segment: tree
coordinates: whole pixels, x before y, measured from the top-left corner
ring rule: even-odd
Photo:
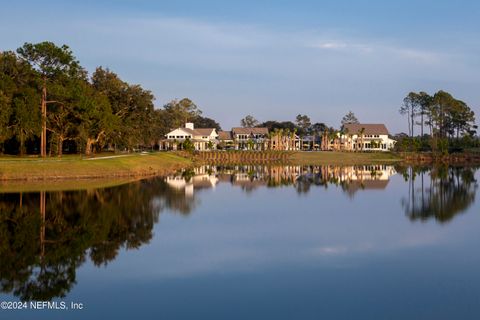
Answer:
[[[22,47],[17,49],[17,53],[26,61],[30,63],[40,75],[42,81],[41,111],[42,116],[41,121],[42,130],[41,133],[41,156],[46,158],[47,142],[47,104],[54,102],[52,101],[47,101],[47,86],[49,82],[53,82],[62,77],[79,77],[85,74],[69,47],[65,45],[61,47],[57,47],[54,43],[45,41],[37,44],[25,43]]]
[[[363,151],[364,149],[364,140],[365,132],[365,128],[362,127],[359,131],[358,134],[360,142],[360,150]]]
[[[195,128],[214,128],[218,131],[221,130],[221,127],[219,123],[212,119],[207,117],[197,116],[193,121]]]
[[[292,131],[297,128],[295,124],[293,122],[289,121],[285,121],[281,122],[270,120],[257,125],[257,127],[264,127],[268,128],[269,131],[272,131],[276,129],[284,129],[284,130],[288,129],[291,131]]]
[[[195,149],[194,143],[188,138],[183,142],[183,148],[184,150],[189,152],[193,152]]]
[[[296,117],[296,124],[300,132],[298,132],[302,135],[304,135],[310,133],[312,124],[310,119],[307,115],[303,115],[299,114]]]
[[[311,128],[312,132],[316,134],[320,134],[324,132],[328,127],[323,123],[316,123],[311,126]]]
[[[15,97],[13,101],[13,120],[11,124],[12,131],[20,142],[20,155],[25,154],[25,142],[37,135],[40,130],[40,113],[37,107],[38,103],[38,93],[32,88],[26,87],[22,88],[22,92]]]
[[[9,138],[10,134],[9,122],[12,112],[10,102],[7,96],[4,95],[2,91],[0,91],[0,146],[0,154],[3,153],[3,144],[5,140]]]
[[[104,95],[95,91],[93,87],[87,82],[77,83],[75,94],[76,105],[74,113],[79,121],[78,129],[79,133],[79,137],[85,146],[85,154],[88,156],[94,152],[93,148],[95,144],[105,144],[109,135],[118,127],[118,118],[112,112],[108,98]]]
[[[353,112],[351,111],[350,111],[342,118],[341,123],[341,127],[342,127],[346,124],[358,124],[359,122],[357,118]]]
[[[192,122],[199,117],[202,113],[201,111],[193,101],[187,98],[184,98],[180,100],[173,100],[168,103],[164,106],[169,122],[172,127],[169,129],[174,128],[182,127],[187,122]]]
[[[139,144],[150,144],[168,131],[168,124],[176,121],[179,122],[174,115],[176,109],[180,108],[177,102],[172,102],[168,104],[167,110],[156,111],[153,106],[154,96],[150,91],[144,89],[139,85],[130,85],[120,79],[118,75],[108,69],[104,69],[100,67],[92,74],[92,83],[94,88],[100,93],[106,96],[110,104],[112,114],[119,122],[117,130],[111,132],[107,140],[111,142],[116,146],[118,144],[130,149]]]
[[[410,92],[403,100],[403,104],[399,111],[401,115],[407,115],[407,119],[409,124],[409,133],[412,138],[414,136],[414,132],[415,118],[418,114],[420,110],[420,101],[419,96],[418,94],[414,92]]]
[[[418,103],[420,107],[420,117],[421,117],[420,121],[421,129],[421,135],[423,138],[424,134],[424,128],[425,122],[424,117],[428,115],[428,111],[433,101],[433,97],[432,97],[427,93],[422,91],[418,94],[417,99]]]
[[[252,116],[251,115],[247,115],[245,118],[241,119],[240,124],[242,127],[246,128],[255,127],[259,125],[259,121],[257,120]]]
[[[37,78],[34,71],[27,62],[18,58],[14,52],[0,52],[0,145],[8,138],[15,137],[20,143],[20,153],[23,154],[24,150],[24,142],[39,132],[39,126],[34,123],[40,120],[37,104],[40,99],[36,91],[37,82]]]

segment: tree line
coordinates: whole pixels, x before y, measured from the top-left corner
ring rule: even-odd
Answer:
[[[97,67],[91,76],[81,65],[67,45],[60,47],[51,42],[42,42],[36,44],[26,43],[15,51],[0,52],[0,153],[17,154],[39,154],[43,156],[62,156],[63,152],[91,154],[105,150],[130,151],[141,148],[154,148],[161,138],[172,129],[183,126],[186,121],[193,122],[197,128],[221,128],[218,122],[210,118],[202,116],[202,112],[194,102],[187,98],[171,100],[161,108],[154,108],[155,96],[137,84],[129,84],[108,68]],[[444,91],[439,91],[432,96],[425,92],[410,92],[404,100],[399,112],[408,119],[408,134],[396,136],[398,150],[446,152],[478,146],[474,112],[467,104]],[[298,114],[294,121],[281,121],[271,120],[260,122],[250,115],[240,121],[242,127],[266,127],[272,132],[280,132],[284,135],[316,135],[329,139],[341,133],[345,123],[359,123],[351,110],[342,120],[339,130],[320,122],[313,123],[307,115]]]
[[[402,151],[430,151],[442,153],[446,153],[450,151],[460,151],[466,148],[474,147],[478,147],[478,139],[475,138],[477,127],[475,123],[475,113],[465,102],[458,99],[446,91],[440,90],[433,95],[423,92],[411,92],[404,98],[403,103],[399,111],[401,115],[405,115],[408,123],[408,136],[404,135],[399,137],[398,149]]]
[[[220,130],[220,125],[212,119],[203,116],[201,111],[194,102],[187,98],[172,100],[159,109],[154,108],[154,94],[137,84],[129,84],[107,68],[97,67],[91,76],[80,64],[68,46],[64,45],[60,47],[51,42],[43,42],[35,44],[26,43],[15,51],[0,52],[0,153],[19,154],[39,154],[44,157],[55,155],[61,156],[66,151],[72,153],[81,152],[87,155],[107,149],[130,151],[140,147],[154,147],[158,140],[172,128],[183,125],[185,121],[194,122],[197,127],[214,127]]]

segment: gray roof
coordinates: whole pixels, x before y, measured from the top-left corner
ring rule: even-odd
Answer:
[[[364,130],[364,134],[367,135],[388,135],[389,133],[385,125],[383,124],[345,124],[344,126],[344,130],[349,132],[347,133],[352,134],[356,134],[360,133],[363,128]]]
[[[219,131],[218,134],[218,139],[223,140],[233,140],[232,132],[230,131]]]
[[[195,135],[200,135],[204,136],[207,135],[207,136],[211,134],[213,130],[216,130],[213,128],[197,128],[193,130],[195,133]]]
[[[241,134],[264,134],[264,135],[268,134],[268,128],[264,127],[242,128],[244,127],[236,127],[231,129],[234,135]]]

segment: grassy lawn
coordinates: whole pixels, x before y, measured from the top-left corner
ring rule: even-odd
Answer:
[[[30,192],[49,191],[47,192],[58,191],[64,191],[85,190],[103,188],[112,187],[136,181],[139,178],[109,178],[87,179],[73,179],[51,180],[14,180],[0,181],[0,193],[9,193]]]
[[[79,155],[67,156],[60,159],[54,158],[41,159],[32,157],[18,158],[20,157],[0,157],[0,180],[51,180],[74,179],[113,178],[137,177],[164,174],[192,165],[191,161],[187,159],[171,153],[150,153],[148,154],[137,154],[116,156],[112,158],[106,157],[99,157],[87,159],[82,159]],[[109,154],[107,156],[113,156]]]
[[[300,165],[362,165],[383,163],[386,164],[401,161],[403,160],[390,152],[380,153],[365,153],[343,152],[335,152],[325,151],[323,152],[295,152],[291,157],[291,162]]]
[[[162,152],[158,153],[118,155],[107,154],[98,155],[94,158],[85,159],[78,155],[67,155],[60,159],[56,158],[39,159],[38,157],[14,157],[10,156],[0,157],[0,182],[0,191],[5,191],[7,183],[9,190],[27,191],[34,186],[31,182],[35,181],[35,189],[68,189],[98,187],[124,183],[142,177],[167,174],[186,167],[193,166],[193,161],[173,153]],[[289,162],[299,165],[346,165],[384,163],[392,163],[402,160],[391,153],[363,153],[341,152],[292,152]],[[17,181],[14,187],[13,181]]]

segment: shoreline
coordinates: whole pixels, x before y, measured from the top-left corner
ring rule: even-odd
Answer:
[[[408,165],[444,163],[449,164],[480,164],[480,155],[452,155],[438,159],[426,154],[363,153],[322,151],[318,152],[284,151],[267,151],[263,152],[251,151],[210,151],[192,155],[184,152],[160,152],[140,154],[99,156],[94,158],[81,158],[77,155],[64,157],[60,159],[54,158],[41,159],[32,157],[22,158],[12,156],[0,157],[0,192],[4,190],[4,185],[20,185],[19,189],[25,189],[25,186],[34,184],[45,187],[57,185],[69,185],[69,187],[98,185],[116,183],[123,183],[149,177],[162,176],[175,173],[180,170],[200,165],[230,165],[235,164],[284,165],[336,165],[340,166],[382,164],[404,164]]]
[[[53,158],[42,159],[34,158],[0,158],[0,183],[3,184],[15,181],[24,183],[35,182],[72,181],[105,180],[105,179],[116,180],[135,179],[170,174],[182,169],[190,167],[194,165],[192,160],[173,153],[151,153],[147,154],[136,154],[82,159],[77,157]]]

